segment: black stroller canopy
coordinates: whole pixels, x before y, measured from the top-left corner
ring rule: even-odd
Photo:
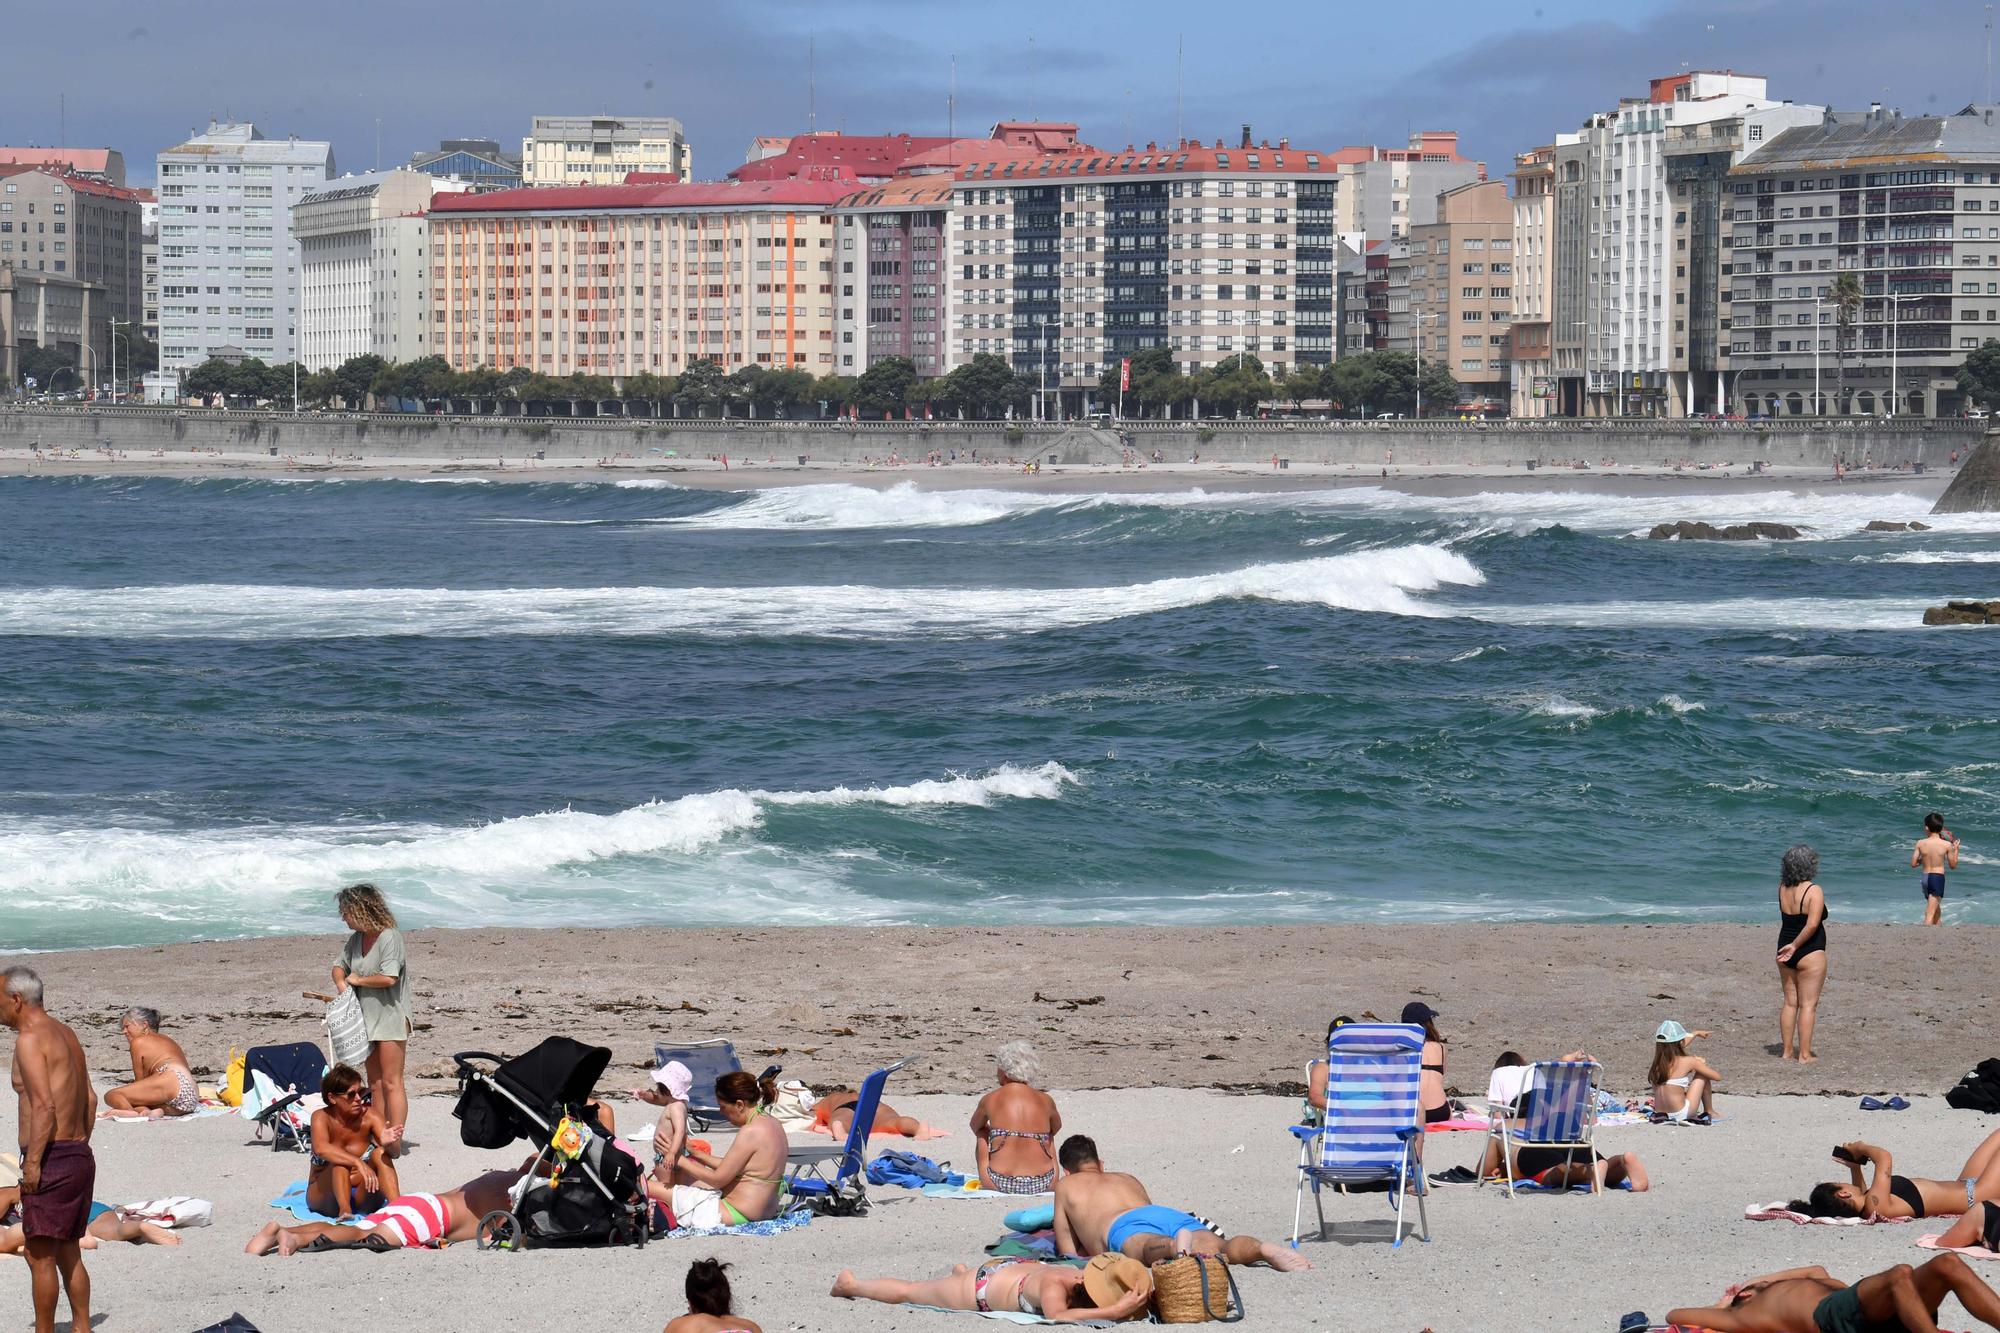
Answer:
[[[610,1048],[589,1046],[564,1036],[550,1036],[524,1055],[500,1063],[494,1074],[530,1106],[548,1109],[579,1105],[588,1100],[613,1056]]]

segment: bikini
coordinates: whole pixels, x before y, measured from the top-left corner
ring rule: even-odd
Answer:
[[[1038,1194],[1052,1190],[1056,1166],[1052,1164],[1048,1171],[1033,1176],[1011,1175],[990,1171],[981,1185],[1000,1193],[1019,1195]],[[1046,1152],[1052,1152],[1053,1134],[1022,1132],[990,1127],[987,1132],[989,1153],[998,1145],[998,1141],[1010,1138],[1032,1141],[1041,1144]]]
[[[1439,1123],[1451,1119],[1451,1110],[1449,1097],[1440,1107],[1426,1109],[1424,1113],[1424,1120],[1426,1124]],[[1433,1065],[1423,1064],[1419,1066],[1421,1072],[1437,1073],[1441,1079],[1445,1072],[1443,1064]]]
[[[994,1274],[1000,1269],[1017,1264],[1041,1262],[1024,1256],[1004,1256],[987,1260],[976,1269],[974,1290],[975,1308],[980,1313],[995,1313],[987,1299],[986,1289]],[[1025,1280],[1017,1292],[1016,1304],[1020,1313],[1037,1315],[1043,1312],[1029,1305]]]
[[[1921,1192],[1913,1180],[1900,1175],[1891,1175],[1889,1183],[1889,1193],[1902,1201],[1911,1208],[1914,1217],[1920,1219],[1928,1215]]]
[[[174,1063],[163,1057],[155,1066],[151,1072],[156,1075],[161,1072],[171,1070],[177,1078],[177,1093],[163,1106],[164,1110],[177,1115],[194,1114],[200,1106],[196,1081],[190,1070],[184,1065]]]
[[[1782,965],[1796,969],[1804,957],[1816,952],[1825,952],[1827,947],[1825,921],[1830,915],[1830,909],[1825,905],[1823,889],[1821,923],[1810,936],[1803,940],[1793,954]],[[1779,942],[1780,949],[1797,939],[1803,930],[1809,913],[1803,911],[1795,913],[1783,912],[1781,907],[1781,928]],[[1801,892],[1800,903],[1802,909],[1806,904],[1806,893],[1816,885],[1809,885]]]

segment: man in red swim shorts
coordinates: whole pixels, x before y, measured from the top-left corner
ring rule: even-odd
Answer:
[[[0,972],[0,1021],[17,1032],[11,1076],[18,1098],[22,1173],[20,1206],[31,1279],[36,1333],[53,1333],[58,1286],[67,1295],[75,1328],[90,1328],[90,1288],[79,1245],[88,1224],[96,1167],[88,1141],[94,1126],[96,1095],[90,1083],[83,1048],[71,1029],[45,1012],[43,982],[33,970],[15,965]]]

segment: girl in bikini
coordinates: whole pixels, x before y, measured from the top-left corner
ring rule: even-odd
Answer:
[[[1907,1177],[1893,1173],[1893,1159],[1889,1151],[1859,1141],[1837,1146],[1833,1158],[1850,1171],[1850,1181],[1817,1184],[1807,1199],[1791,1201],[1790,1210],[1815,1217],[1904,1219],[1981,1214],[1980,1203],[2000,1201],[2000,1130],[1994,1131],[1973,1151],[1956,1177],[1946,1180]],[[1863,1175],[1866,1167],[1873,1176]]]
[[[1652,1087],[1655,1116],[1700,1125],[1712,1124],[1714,1086],[1719,1080],[1720,1074],[1699,1057],[1689,1053],[1691,1040],[1708,1038],[1711,1034],[1705,1030],[1689,1030],[1670,1018],[1662,1023],[1656,1033],[1656,1049],[1649,1076]]]
[[[970,1126],[975,1138],[978,1179],[984,1188],[1007,1194],[1039,1194],[1052,1190],[1057,1169],[1053,1143],[1063,1124],[1052,1096],[1036,1087],[1041,1078],[1040,1059],[1029,1042],[1017,1041],[1006,1045],[995,1056],[1000,1086],[983,1097],[974,1111]]]

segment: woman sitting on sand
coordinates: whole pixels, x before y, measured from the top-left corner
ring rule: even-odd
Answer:
[[[1662,1023],[1656,1033],[1656,1048],[1648,1079],[1652,1086],[1655,1115],[1691,1124],[1707,1125],[1712,1123],[1714,1086],[1719,1080],[1720,1074],[1700,1058],[1689,1053],[1691,1040],[1708,1038],[1711,1034],[1705,1030],[1689,1030],[1670,1018]]]
[[[1449,1120],[1452,1114],[1445,1083],[1445,1042],[1435,1026],[1436,1011],[1423,1001],[1413,1001],[1405,1005],[1401,1015],[1401,1023],[1422,1026],[1426,1035],[1421,1055],[1420,1104],[1425,1125]]]
[[[401,1193],[399,1178],[386,1150],[401,1138],[401,1132],[386,1125],[380,1113],[370,1105],[360,1072],[347,1065],[334,1065],[322,1079],[319,1089],[325,1105],[313,1113],[310,1124],[312,1146],[306,1199],[313,1212],[343,1221],[358,1213],[368,1213]]]
[[[1308,1083],[1301,1123],[1308,1125],[1317,1125],[1323,1122],[1326,1105],[1327,1087],[1330,1069],[1327,1057],[1323,1055],[1310,1062],[1308,1069]],[[1355,1021],[1350,1015],[1340,1015],[1331,1021],[1327,1030],[1327,1043],[1329,1047],[1334,1033],[1340,1028]]]
[[[733,1296],[726,1272],[728,1265],[711,1258],[696,1261],[690,1265],[685,1281],[685,1293],[690,1312],[667,1322],[663,1333],[763,1333],[759,1325],[731,1311]]]
[[[776,1079],[768,1073],[761,1082],[746,1072],[734,1071],[715,1080],[716,1099],[724,1117],[738,1129],[734,1141],[722,1160],[685,1146],[672,1174],[676,1183],[669,1188],[649,1177],[646,1182],[647,1194],[664,1208],[667,1227],[705,1229],[741,1225],[776,1217],[789,1147],[784,1127],[763,1112],[776,1098]]]
[[[851,1270],[842,1270],[829,1293],[836,1298],[873,1300],[881,1303],[927,1305],[957,1311],[1022,1313],[1053,1322],[1132,1319],[1144,1315],[1152,1292],[1152,1276],[1143,1264],[1122,1255],[1100,1255],[1085,1269],[1019,1257],[991,1258],[974,1268],[961,1264],[944,1276],[921,1282],[891,1278],[858,1279]]]
[[[106,1090],[102,1118],[160,1118],[190,1115],[199,1109],[197,1084],[181,1045],[160,1031],[161,1015],[151,1008],[132,1008],[123,1015],[120,1027],[128,1043],[133,1072],[133,1082]]]
[[[1000,1086],[980,1099],[969,1125],[976,1139],[977,1177],[984,1188],[1008,1194],[1037,1194],[1052,1191],[1056,1172],[1054,1141],[1063,1123],[1052,1096],[1036,1087],[1041,1078],[1041,1064],[1033,1047],[1023,1040],[1005,1044],[995,1056]]]
[[[2000,1200],[2000,1130],[1995,1130],[1973,1151],[1956,1177],[1946,1180],[1904,1177],[1893,1173],[1893,1158],[1888,1151],[1860,1141],[1836,1146],[1833,1159],[1850,1170],[1850,1182],[1826,1182],[1815,1186],[1807,1199],[1791,1201],[1789,1210],[1815,1217],[1905,1219],[1978,1212],[1977,1203]],[[1870,1168],[1872,1175],[1864,1180],[1864,1168]]]

